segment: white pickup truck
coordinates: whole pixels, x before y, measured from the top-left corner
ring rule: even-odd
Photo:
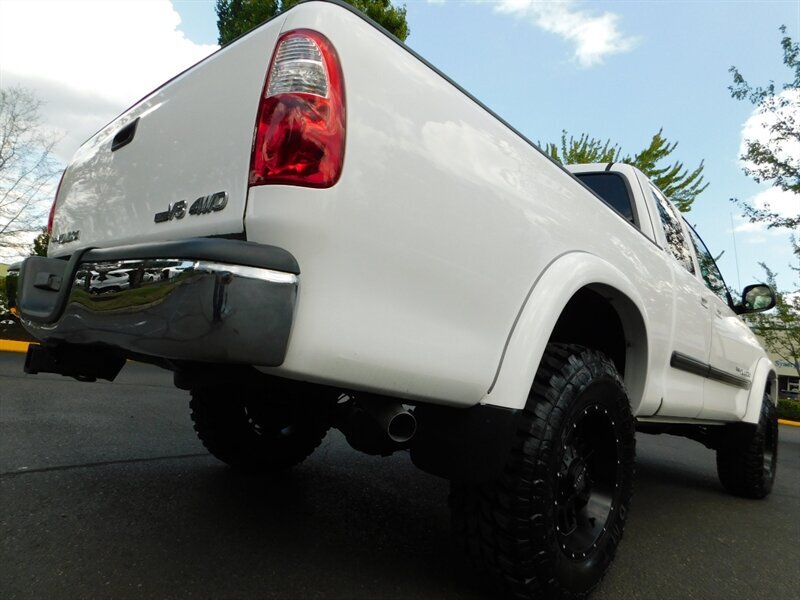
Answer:
[[[771,308],[775,296],[766,285],[748,286],[735,305],[704,243],[657,188],[640,171],[624,163],[563,167],[409,49],[348,5],[317,1],[299,5],[260,26],[163,85],[110,123],[81,147],[64,173],[53,207],[49,258],[29,258],[14,271],[11,296],[26,328],[44,343],[30,347],[25,371],[59,373],[86,380],[113,379],[129,357],[171,369],[177,386],[191,392],[191,412],[198,435],[210,452],[233,467],[271,472],[297,464],[314,450],[331,426],[340,429],[354,448],[378,455],[407,449],[419,468],[451,480],[453,522],[471,558],[512,597],[584,597],[598,584],[613,558],[628,514],[634,472],[635,430],[688,436],[716,450],[721,484],[736,495],[764,497],[775,479],[777,428],[775,407],[768,394],[775,368],[738,314]]]

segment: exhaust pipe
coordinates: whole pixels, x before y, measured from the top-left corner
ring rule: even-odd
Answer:
[[[395,402],[361,396],[359,405],[366,413],[370,415],[393,442],[403,444],[411,440],[416,431],[416,418],[402,404]]]
[[[408,448],[408,443],[416,433],[417,425],[415,417],[398,402],[387,398],[364,394],[354,398],[344,393],[339,402],[339,413],[335,425],[345,436],[351,447],[361,452],[372,455],[388,456],[397,451]]]

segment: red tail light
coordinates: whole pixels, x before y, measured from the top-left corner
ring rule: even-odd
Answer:
[[[270,65],[260,103],[254,138],[249,181],[251,186],[270,184],[287,184],[323,188],[333,186],[339,179],[343,165],[345,142],[345,103],[342,73],[337,53],[327,38],[319,33],[311,30],[295,30],[284,34],[279,38]]]
[[[62,174],[60,178],[52,204],[49,212],[47,226],[47,230],[48,236],[52,234],[53,227],[53,223],[58,195],[63,181],[66,170]]]

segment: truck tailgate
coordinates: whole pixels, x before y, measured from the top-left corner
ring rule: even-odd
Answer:
[[[106,126],[81,146],[66,171],[58,191],[49,254],[53,256],[68,254],[87,246],[99,247],[160,240],[242,233],[251,150],[259,100],[270,58],[284,18],[280,16],[195,65],[150,94]]]

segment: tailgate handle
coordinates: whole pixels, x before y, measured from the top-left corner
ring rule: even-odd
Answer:
[[[124,127],[115,135],[112,141],[111,150],[113,152],[130,143],[134,139],[139,118],[136,118],[135,120]]]

